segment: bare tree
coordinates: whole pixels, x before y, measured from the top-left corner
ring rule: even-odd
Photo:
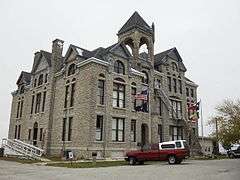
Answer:
[[[217,141],[221,142],[225,148],[230,146],[231,144],[240,142],[240,99],[236,100],[236,101],[228,99],[226,99],[220,104],[216,107],[216,111],[217,111],[216,115],[211,118],[210,123],[210,124],[215,125],[216,129],[216,132],[212,135],[215,135]]]

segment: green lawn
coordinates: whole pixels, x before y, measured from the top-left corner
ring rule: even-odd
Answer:
[[[24,163],[30,164],[40,162],[42,161],[36,160],[24,159],[20,159],[16,157],[0,157],[0,160],[12,161],[21,163],[25,164]]]
[[[47,163],[47,166],[61,167],[74,168],[91,168],[104,167],[119,166],[123,166],[129,164],[125,161],[100,161],[95,163],[91,162],[72,162],[72,164],[70,163]]]

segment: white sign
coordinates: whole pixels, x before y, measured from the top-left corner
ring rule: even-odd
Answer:
[[[73,159],[73,152],[70,151],[69,153],[68,151],[69,159]]]

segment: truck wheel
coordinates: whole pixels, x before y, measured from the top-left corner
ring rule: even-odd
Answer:
[[[168,158],[168,163],[171,164],[175,164],[176,163],[176,159],[174,155],[170,155]]]
[[[136,163],[136,161],[134,157],[130,157],[129,160],[129,165],[135,165]]]
[[[183,159],[177,159],[176,162],[176,164],[181,164],[182,160]]]
[[[234,157],[235,156],[231,153],[230,155],[229,153],[229,158],[233,159]]]

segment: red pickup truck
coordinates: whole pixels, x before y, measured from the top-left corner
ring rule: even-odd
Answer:
[[[189,148],[185,140],[178,140],[174,141],[171,141],[155,144],[150,145],[149,148],[143,148],[140,150],[131,151],[126,153],[126,157],[125,159],[127,162],[128,160],[130,165],[134,165],[138,162],[140,164],[144,164],[144,161],[158,161],[156,160],[163,161],[168,161],[169,164],[179,164],[183,161],[182,160],[189,156]]]

